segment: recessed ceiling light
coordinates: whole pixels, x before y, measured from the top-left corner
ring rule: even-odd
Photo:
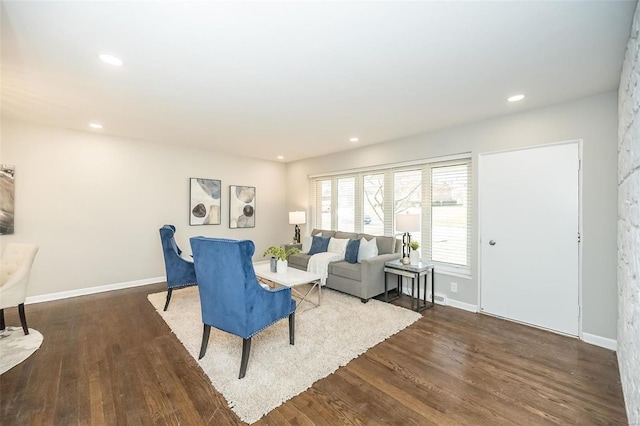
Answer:
[[[359,140],[359,138],[357,137],[352,137],[348,140],[351,142],[358,142]]]
[[[103,126],[101,124],[97,123],[89,123],[89,127],[91,127],[93,129],[100,130],[98,129],[103,129]]]
[[[102,61],[108,64],[116,66],[121,66],[124,62],[119,58],[112,55],[106,54],[100,54],[99,57]]]
[[[284,156],[280,155],[279,156],[278,154],[277,159],[282,160],[284,159]]]
[[[525,95],[521,94],[517,94],[519,95],[515,95],[508,98],[507,99],[508,102],[516,102],[524,99],[525,97]]]

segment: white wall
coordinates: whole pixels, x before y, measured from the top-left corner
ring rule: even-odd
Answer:
[[[617,166],[616,133],[617,125],[617,93],[611,92],[550,107],[465,125],[316,158],[289,163],[287,167],[287,203],[290,208],[309,207],[308,175],[442,156],[471,151],[473,162],[473,203],[474,218],[472,224],[472,280],[436,275],[436,292],[470,305],[478,305],[478,249],[477,197],[478,181],[477,159],[479,153],[578,139],[583,139],[583,268],[583,331],[607,339],[616,339],[617,304],[616,287],[616,214],[617,193],[616,184]],[[458,283],[458,294],[449,292],[451,280]]]
[[[621,381],[624,392],[629,424],[634,425],[640,424],[640,201],[640,95],[640,35],[640,9],[636,8],[632,30],[625,57],[619,91],[619,118],[618,173],[618,319],[618,360],[621,376]]]
[[[106,136],[94,133],[73,131],[5,120],[1,129],[0,162],[15,165],[15,234],[0,237],[2,247],[10,242],[30,242],[39,244],[40,250],[34,263],[28,296],[34,296],[161,277],[165,274],[158,229],[165,223],[177,226],[176,243],[190,254],[189,237],[197,235],[254,240],[259,260],[266,247],[288,241],[293,231],[289,225],[285,203],[285,164],[226,155],[218,153]],[[189,177],[222,179],[222,225],[188,226]],[[249,229],[228,229],[229,188],[231,184],[256,186],[256,227]]]

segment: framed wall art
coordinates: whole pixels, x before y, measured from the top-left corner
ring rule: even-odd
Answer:
[[[14,233],[14,208],[15,204],[14,197],[14,178],[15,170],[14,166],[2,164],[0,167],[0,235],[8,235]]]
[[[189,225],[217,225],[221,224],[221,180],[196,178],[190,178],[190,202]]]
[[[231,229],[240,228],[251,228],[255,227],[255,220],[256,214],[255,210],[256,188],[251,186],[242,186],[230,185],[230,207],[229,226]]]

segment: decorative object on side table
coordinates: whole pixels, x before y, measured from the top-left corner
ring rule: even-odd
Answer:
[[[410,253],[410,264],[413,265],[417,265],[420,259],[420,252],[418,252],[418,248],[421,246],[417,240],[411,240],[410,244],[409,245],[411,250]]]
[[[396,215],[396,230],[403,233],[402,243],[403,241],[402,257],[401,262],[405,265],[410,264],[410,249],[409,245],[411,241],[410,232],[419,231],[420,229],[420,214],[414,214],[404,213]]]
[[[294,237],[293,242],[300,245],[300,229],[299,224],[306,224],[306,213],[303,211],[294,211],[289,213],[289,224],[295,225]]]
[[[219,225],[221,222],[221,180],[196,178],[190,178],[190,214],[189,225]]]
[[[289,255],[300,253],[300,251],[296,246],[286,251],[281,247],[270,246],[263,254],[265,257],[269,254],[277,259],[276,270],[277,273],[286,273],[287,267],[287,259]]]
[[[230,205],[229,226],[231,229],[240,228],[255,228],[255,209],[256,205],[255,201],[256,193],[256,188],[251,186],[244,186],[230,185]]]

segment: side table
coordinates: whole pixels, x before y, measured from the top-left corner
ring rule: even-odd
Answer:
[[[435,306],[434,276],[433,271],[435,266],[431,263],[427,263],[420,260],[417,265],[403,265],[400,260],[394,260],[385,262],[384,273],[385,271],[385,301],[390,301],[388,297],[388,292],[387,277],[389,273],[397,276],[397,286],[398,298],[402,292],[401,287],[402,277],[411,278],[412,282],[411,289],[411,309],[418,312]],[[427,303],[427,279],[429,275],[431,279],[431,301]],[[420,297],[420,278],[424,277],[424,289],[422,301]],[[417,286],[417,295],[414,293]]]

